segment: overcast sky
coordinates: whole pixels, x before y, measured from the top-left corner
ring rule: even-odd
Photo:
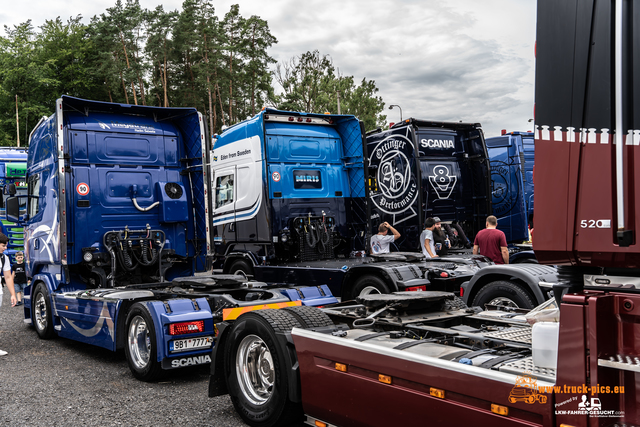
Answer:
[[[242,16],[257,15],[268,21],[272,34],[279,40],[268,53],[278,61],[285,61],[296,55],[316,49],[322,54],[329,54],[343,75],[353,75],[358,82],[364,78],[375,80],[386,106],[387,121],[396,122],[400,120],[400,110],[387,110],[390,104],[400,105],[403,118],[412,117],[431,120],[481,122],[487,137],[498,135],[501,129],[525,131],[532,129],[533,101],[535,23],[535,0],[247,0],[241,1],[213,0],[217,15],[222,18],[232,4],[239,3]],[[81,14],[87,24],[92,16],[102,13],[115,4],[115,0],[28,0],[14,3],[0,9],[0,24],[12,26],[30,19],[35,27],[58,16],[64,19]],[[164,0],[164,10],[181,9],[182,0]],[[142,6],[151,9],[162,3],[157,0],[139,0]]]

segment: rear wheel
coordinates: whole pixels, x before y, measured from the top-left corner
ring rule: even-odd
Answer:
[[[36,286],[33,295],[32,304],[33,316],[32,316],[34,328],[41,339],[48,339],[52,337],[54,333],[52,319],[49,297],[44,284],[41,283]]]
[[[516,308],[531,309],[535,307],[535,302],[528,292],[518,285],[507,281],[494,281],[482,287],[473,300],[471,306],[479,306],[483,308],[487,304]]]
[[[140,303],[136,303],[131,308],[127,316],[126,322],[127,340],[125,347],[125,354],[130,369],[133,375],[138,379],[144,381],[151,381],[157,378],[161,372],[161,365],[157,358],[157,347],[154,323],[146,306]]]
[[[235,275],[243,275],[246,277],[254,275],[252,266],[246,261],[241,259],[232,262],[229,269],[229,273]]]
[[[283,426],[302,421],[303,414],[301,404],[289,401],[289,370],[286,363],[287,351],[277,338],[276,332],[285,332],[301,325],[296,318],[287,312],[279,310],[259,310],[242,315],[233,325],[228,337],[224,361],[226,381],[230,396],[236,410],[247,424],[258,427]]]
[[[382,279],[374,275],[364,275],[356,280],[350,292],[348,291],[348,299],[354,299],[359,296],[363,296],[371,294],[387,294],[390,292],[387,286]]]
[[[307,306],[295,306],[293,307],[286,307],[281,310],[286,311],[298,320],[304,328],[309,328],[331,326],[335,326],[329,317],[322,311],[316,308]]]

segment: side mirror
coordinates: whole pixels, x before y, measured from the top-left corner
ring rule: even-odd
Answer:
[[[5,184],[3,188],[2,189],[3,194],[12,196],[16,194],[16,188],[15,184]]]
[[[20,221],[19,217],[20,215],[20,208],[19,197],[9,197],[6,201],[6,217],[8,221],[16,223]]]

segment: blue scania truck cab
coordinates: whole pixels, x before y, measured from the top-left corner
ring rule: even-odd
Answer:
[[[530,132],[505,132],[500,136],[485,139],[491,163],[492,201],[494,215],[498,218],[498,228],[505,232],[508,243],[519,243],[529,240],[529,228],[533,223],[533,196],[534,190],[533,177],[534,155],[534,134]]]
[[[366,248],[369,209],[365,170],[366,149],[362,124],[355,116],[294,112],[266,109],[255,116],[229,128],[215,138],[211,160],[211,168],[214,191],[212,212],[216,258],[215,267],[226,273],[242,272],[269,283],[302,283],[312,285],[327,285],[334,295],[350,298],[363,293],[423,288],[428,283],[414,264],[377,262],[373,259],[353,256],[356,252],[361,256]]]
[[[9,197],[6,202],[7,218],[25,227],[25,249],[27,272],[32,281],[25,291],[24,321],[33,326],[41,338],[62,337],[102,347],[114,351],[123,348],[133,376],[143,380],[153,380],[164,370],[210,362],[210,352],[216,341],[215,323],[233,318],[241,312],[266,305],[277,308],[299,305],[302,293],[295,290],[274,290],[259,283],[248,284],[245,276],[193,276],[196,272],[209,270],[211,242],[211,183],[206,166],[210,150],[201,114],[191,108],[162,108],[98,102],[64,96],[57,101],[55,114],[41,121],[30,137],[26,178],[29,195]],[[318,305],[332,299],[328,290]],[[21,214],[20,205],[26,198],[26,213]]]
[[[374,233],[379,223],[388,222],[401,233],[401,238],[394,243],[399,251],[420,251],[420,237],[427,217],[439,217],[455,249],[469,249],[477,232],[484,228],[486,217],[491,214],[489,162],[481,125],[477,123],[438,122],[411,118],[394,125],[389,130],[368,132],[366,142],[369,155],[368,182],[371,194],[371,226]]]

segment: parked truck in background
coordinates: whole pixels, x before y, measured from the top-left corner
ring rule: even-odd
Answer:
[[[6,202],[7,219],[25,226],[25,261],[31,284],[25,290],[24,321],[32,325],[41,338],[62,337],[112,350],[123,349],[133,376],[143,380],[153,380],[165,369],[208,363],[210,350],[216,339],[215,323],[263,306],[281,307],[311,303],[324,304],[336,301],[326,287],[274,290],[239,276],[193,276],[195,272],[208,270],[210,241],[211,182],[205,166],[210,150],[201,115],[191,108],[159,108],[90,101],[64,96],[56,101],[55,114],[41,121],[30,136],[27,171],[28,195],[9,197]],[[26,201],[26,214],[19,206]]]
[[[211,170],[214,187],[212,212],[216,261],[215,266],[227,273],[242,272],[258,280],[273,283],[303,283],[311,285],[328,285],[334,295],[349,299],[362,293],[410,290],[424,290],[429,282],[422,278],[421,269],[412,263],[390,262],[377,262],[373,259],[363,257],[368,241],[369,202],[365,182],[365,152],[364,135],[360,121],[353,116],[291,112],[265,109],[253,117],[229,128],[215,138],[211,160]]]
[[[23,249],[24,245],[24,231],[22,227],[18,227],[14,224],[6,220],[6,212],[4,208],[4,198],[8,191],[8,186],[12,184],[15,186],[17,194],[26,194],[27,188],[25,177],[26,177],[26,171],[27,153],[26,148],[16,147],[0,147],[0,188],[5,195],[0,195],[0,211],[1,231],[9,237],[8,249],[4,252],[11,257],[18,251]],[[26,199],[24,199],[21,208],[26,208]]]
[[[371,223],[374,234],[376,225],[386,220],[403,235],[394,244],[400,251],[421,251],[419,239],[427,217],[440,217],[454,248],[470,248],[476,233],[484,228],[486,217],[491,214],[491,190],[489,161],[481,126],[477,123],[436,122],[411,118],[394,125],[389,130],[370,132],[367,136],[367,150],[369,157],[368,182],[371,194]]]
[[[301,419],[315,426],[393,425],[594,427],[640,425],[638,377],[640,370],[640,295],[638,230],[640,226],[639,172],[634,166],[640,141],[640,81],[636,68],[640,22],[632,2],[538,0],[536,86],[536,220],[539,224],[533,245],[540,263],[560,265],[560,282],[553,286],[557,312],[530,314],[530,321],[545,318],[553,321],[530,326],[515,314],[452,310],[447,300],[453,296],[422,293],[389,296],[363,296],[356,305],[332,307],[301,320],[282,312],[265,311],[243,315],[232,325],[220,325],[225,344],[215,349],[209,392],[210,396],[228,392],[240,416],[252,426],[283,425]],[[260,372],[254,356],[259,355],[274,368]]]
[[[521,243],[529,240],[529,229],[533,224],[534,187],[533,181],[534,151],[534,134],[530,132],[505,132],[500,136],[485,139],[491,166],[491,186],[493,214],[498,218],[498,228],[504,232],[509,243]]]

